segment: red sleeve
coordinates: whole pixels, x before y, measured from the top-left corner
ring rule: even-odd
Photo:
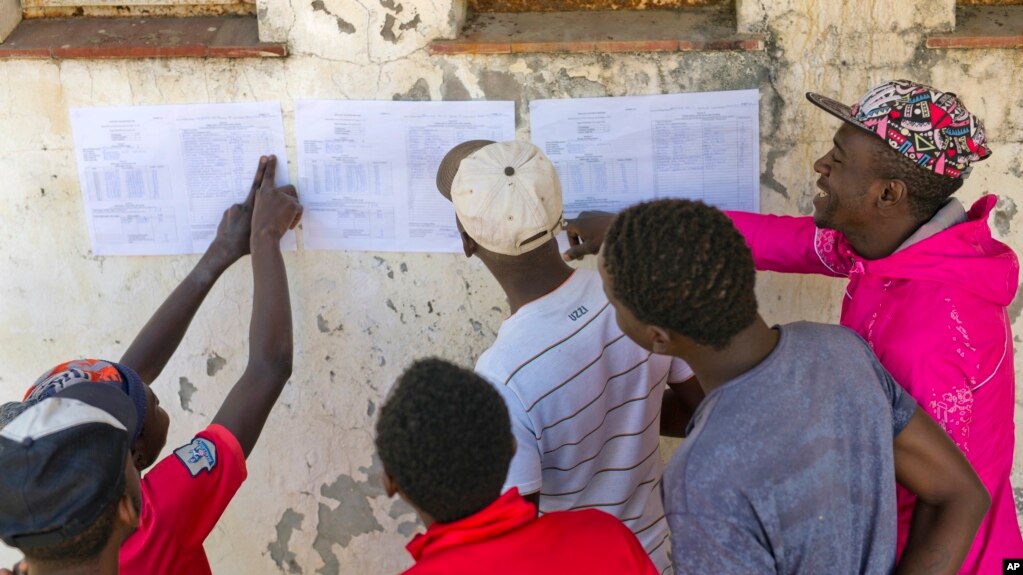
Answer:
[[[845,238],[834,230],[817,229],[811,216],[796,217],[769,215],[726,210],[726,214],[744,237],[752,252],[756,269],[792,273],[809,273],[847,277],[850,266]]]
[[[122,546],[120,559],[122,571],[133,573],[167,573],[169,567],[194,557],[247,476],[245,457],[237,440],[225,427],[213,424],[160,461],[142,480],[142,512],[139,528]]]

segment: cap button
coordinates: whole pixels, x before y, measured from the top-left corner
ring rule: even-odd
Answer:
[[[515,170],[513,167],[509,166],[505,168],[504,172],[506,176],[511,176],[515,174]]]
[[[23,447],[27,448],[31,447],[34,443],[34,438],[30,437],[25,437],[21,442]]]

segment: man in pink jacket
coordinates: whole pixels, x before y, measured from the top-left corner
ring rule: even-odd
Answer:
[[[954,94],[900,79],[877,86],[851,108],[815,93],[806,94],[811,102],[844,121],[833,138],[834,147],[813,165],[819,176],[813,217],[791,217],[732,212],[728,214],[750,245],[757,269],[796,273],[814,273],[848,278],[840,323],[856,331],[867,341],[884,366],[956,442],[988,489],[992,503],[961,571],[980,574],[1001,573],[1002,558],[1023,557],[1023,547],[1010,484],[1014,437],[1014,378],[1012,337],[1006,308],[1018,289],[1018,259],[1008,246],[992,238],[987,219],[998,198],[988,194],[967,210],[952,196],[975,163],[989,156],[982,122],[970,113]],[[572,247],[565,255],[570,259],[597,252],[608,217],[585,213],[567,226]],[[915,502],[910,493],[899,488],[899,552],[904,547]]]

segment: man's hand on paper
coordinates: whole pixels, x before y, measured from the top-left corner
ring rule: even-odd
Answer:
[[[616,215],[612,213],[599,211],[582,211],[578,217],[567,221],[566,231],[568,236],[570,248],[564,252],[563,256],[566,261],[578,260],[588,255],[596,255],[599,251],[607,231]]]
[[[255,176],[246,199],[242,203],[234,204],[225,211],[218,227],[214,245],[224,256],[229,264],[250,253],[249,241],[251,233],[251,224],[256,192],[261,188],[267,164],[267,157],[260,157]]]
[[[275,188],[274,181],[277,159],[272,155],[267,158],[260,186],[254,192],[254,208],[252,217],[251,234],[253,238],[259,235],[269,236],[279,240],[289,229],[293,229],[299,222],[304,211],[298,200],[296,189],[291,185]]]

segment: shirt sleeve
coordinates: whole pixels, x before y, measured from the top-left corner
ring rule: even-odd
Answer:
[[[513,434],[516,441],[516,451],[511,462],[502,492],[516,486],[521,494],[526,495],[538,492],[542,485],[541,462],[541,454],[533,425],[519,397],[507,386],[490,382],[501,395],[508,409],[511,421]]]
[[[851,264],[838,248],[844,238],[835,230],[821,230],[816,227],[812,217],[795,217],[770,215],[733,211],[725,211],[728,217],[744,237],[752,252],[756,269],[792,273],[810,273],[834,276],[848,276]]]
[[[676,575],[688,574],[745,575],[752,573],[775,573],[775,561],[769,550],[761,543],[749,529],[723,519],[687,513],[670,515],[671,534],[674,570]]]
[[[179,447],[157,464],[143,479],[143,492],[146,505],[154,515],[149,524],[149,529],[177,539],[182,552],[186,553],[195,548],[201,547],[247,476],[247,469],[244,455],[240,445],[232,433],[222,426],[213,424],[198,434],[188,443]]]
[[[887,370],[875,359],[876,367],[880,374],[882,387],[888,399],[892,409],[893,425],[893,438],[899,435],[908,424],[918,406],[916,401],[903,387],[898,384]]]

